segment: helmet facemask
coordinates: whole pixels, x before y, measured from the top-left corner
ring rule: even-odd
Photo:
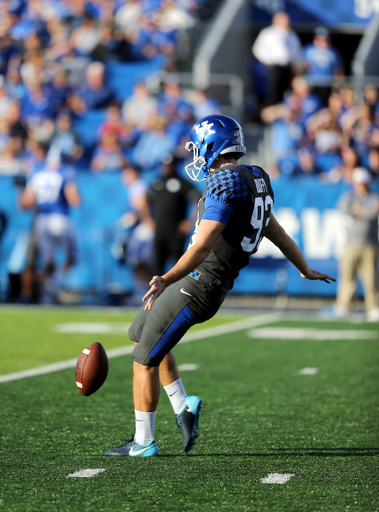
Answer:
[[[193,154],[193,162],[185,166],[185,170],[187,174],[193,181],[197,182],[201,182],[206,180],[209,173],[207,167],[207,163],[206,159],[202,156],[200,156],[200,151],[197,145],[194,142],[190,141],[185,144],[185,149]],[[200,179],[199,176],[202,170],[205,176],[204,178]]]

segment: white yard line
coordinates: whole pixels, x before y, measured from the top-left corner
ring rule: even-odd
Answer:
[[[301,375],[314,375],[318,373],[318,368],[308,367],[306,367],[298,371],[298,374]]]
[[[273,474],[269,474],[266,478],[261,479],[261,483],[268,484],[284,484],[288,482],[293,476],[296,476],[293,474],[287,473],[281,474],[275,473],[271,473]]]
[[[199,367],[199,365],[198,364],[186,363],[188,364],[184,364],[178,365],[178,370],[181,371],[194,371],[198,369]]]
[[[97,475],[101,473],[107,471],[103,468],[94,469],[88,468],[90,469],[84,469],[67,475],[68,478],[89,478]]]
[[[214,327],[206,328],[200,330],[187,333],[179,343],[183,343],[220,335],[239,331],[262,325],[269,324],[280,319],[282,315],[279,313],[268,313],[270,314],[261,315]],[[61,362],[9,374],[0,376],[0,383],[2,383],[21,379],[51,373],[65,369],[76,367],[77,359],[71,359]],[[113,358],[131,354],[134,348],[133,344],[125,347],[113,349],[107,351],[108,358]]]
[[[229,323],[196,331],[191,331],[184,336],[180,343],[183,343],[205,338],[239,331],[258,326],[272,323],[282,318],[282,313],[267,313],[269,314],[260,315]]]
[[[280,340],[278,339],[291,340],[301,340],[305,339],[310,340],[347,340],[370,339],[376,339],[379,333],[375,330],[342,330],[337,328],[332,330],[321,330],[313,328],[299,328],[293,327],[289,328],[281,327],[264,327],[262,328],[253,330],[248,334],[252,338],[271,339]]]
[[[36,376],[50,373],[69,368],[75,368],[77,361],[77,359],[71,359],[65,361],[35,368],[18,372],[13,373],[0,376],[0,383],[23,379],[28,377],[32,377]]]
[[[120,334],[127,333],[131,323],[123,323],[87,322],[71,322],[67,323],[56,324],[54,327],[55,332],[69,334],[75,334],[79,333],[84,334]]]

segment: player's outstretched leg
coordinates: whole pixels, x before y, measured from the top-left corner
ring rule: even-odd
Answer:
[[[134,441],[134,436],[132,435],[130,440],[126,441],[125,445],[106,451],[105,455],[123,456],[136,457],[149,457],[159,455],[158,447],[153,439],[148,445],[141,445]]]
[[[185,404],[183,408],[176,416],[177,425],[180,427],[182,435],[183,445],[184,452],[189,452],[192,448],[198,435],[199,428],[198,427],[199,416],[203,405],[201,398],[196,396],[187,396],[185,399]]]

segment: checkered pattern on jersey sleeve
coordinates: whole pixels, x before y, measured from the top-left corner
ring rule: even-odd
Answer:
[[[237,200],[245,200],[248,196],[248,191],[243,177],[237,172],[227,169],[223,169],[209,176],[207,180],[207,188],[205,197],[210,197],[216,200],[226,203],[233,203]]]

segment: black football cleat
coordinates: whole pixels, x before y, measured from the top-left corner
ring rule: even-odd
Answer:
[[[192,448],[198,435],[199,430],[198,425],[199,416],[203,405],[201,398],[194,396],[187,396],[185,399],[185,404],[180,413],[176,415],[176,420],[177,424],[181,429],[183,444],[183,448],[185,452],[189,452]]]

